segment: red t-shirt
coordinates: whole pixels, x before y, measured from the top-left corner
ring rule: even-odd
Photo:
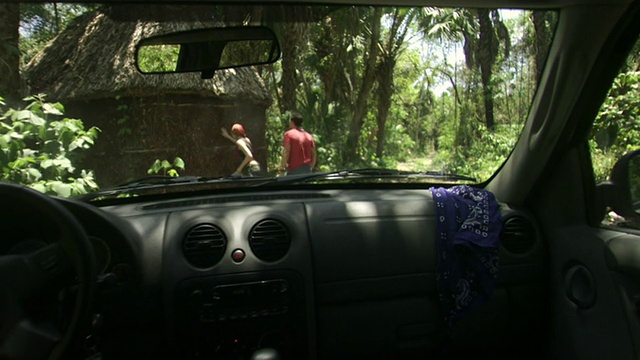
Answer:
[[[288,163],[288,171],[292,171],[301,166],[311,164],[312,159],[311,156],[313,149],[315,149],[315,143],[311,134],[301,129],[293,128],[284,133],[283,146],[290,145],[290,153]]]

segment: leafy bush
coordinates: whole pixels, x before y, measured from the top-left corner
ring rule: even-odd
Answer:
[[[435,160],[436,164],[447,171],[473,177],[480,180],[489,178],[493,173],[509,155],[515,144],[522,129],[523,124],[502,124],[496,125],[493,131],[488,131],[483,124],[477,123],[472,131],[474,135],[466,138],[465,141],[470,143],[468,145],[455,147],[455,136],[452,136],[448,131],[440,138],[441,146],[441,150]]]
[[[624,154],[640,147],[640,71],[621,72],[616,78],[611,89],[596,118],[592,132],[591,147],[592,161],[597,182],[606,180],[615,162]]]
[[[176,157],[171,164],[168,160],[162,160],[156,159],[155,161],[147,171],[148,174],[158,174],[161,170],[163,175],[167,175],[173,177],[179,177],[180,175],[176,169],[185,170],[185,164],[182,158]]]
[[[335,170],[338,168],[337,165],[340,158],[339,151],[334,144],[325,144],[324,138],[316,134],[312,134],[316,145],[317,153],[317,163],[316,167],[317,171],[324,172]]]
[[[92,147],[100,129],[93,127],[85,131],[82,120],[65,118],[63,104],[45,102],[43,94],[24,99],[30,102],[24,109],[9,109],[4,111],[5,103],[0,100],[0,109],[5,112],[0,119],[0,181],[24,184],[44,193],[66,197],[83,194],[98,188],[91,170],[76,169],[74,164],[80,160],[84,151]]]
[[[180,49],[179,45],[169,44],[171,45],[160,45],[144,46],[139,49],[138,58],[139,67],[144,73],[153,72],[170,72],[175,71]]]

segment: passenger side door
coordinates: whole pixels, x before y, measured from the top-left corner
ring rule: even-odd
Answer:
[[[611,162],[605,163],[603,153],[619,150],[621,155],[630,144],[617,144],[630,137],[632,130],[624,126],[635,126],[636,118],[631,118],[623,125],[625,119],[607,119],[605,112],[611,110],[608,106],[623,100],[614,97],[620,95],[617,82],[624,73],[638,71],[624,66],[623,71],[615,80],[593,126],[585,123],[590,119],[584,119],[573,128],[574,136],[555,150],[556,162],[552,162],[527,201],[539,221],[546,239],[550,258],[551,304],[553,312],[551,352],[554,359],[640,359],[640,231],[602,222],[612,196],[597,188],[595,183],[603,181],[602,167],[607,165],[607,171],[611,170]],[[638,50],[640,42],[636,42],[639,26],[631,25],[616,34],[618,43],[611,45],[598,61],[604,70],[606,64],[619,65],[622,51],[632,49],[634,55]],[[635,20],[627,22],[633,24],[640,21],[636,8]],[[587,101],[590,96],[586,91],[582,101]],[[627,97],[640,95],[626,92]],[[619,139],[602,138],[613,135]],[[590,76],[596,80],[600,74]],[[620,112],[623,117],[631,114]],[[630,87],[627,91],[637,91]]]

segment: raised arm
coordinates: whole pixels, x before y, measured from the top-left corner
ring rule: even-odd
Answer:
[[[229,133],[227,129],[223,127],[222,129],[221,127],[221,135],[231,141],[231,142],[235,144],[236,142],[236,141]]]

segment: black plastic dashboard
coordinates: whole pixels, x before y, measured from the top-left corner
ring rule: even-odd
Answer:
[[[98,236],[108,244],[109,251],[129,267],[127,278],[119,285],[104,286],[103,294],[99,292],[95,312],[105,319],[101,330],[105,358],[131,357],[249,359],[250,354],[262,348],[275,348],[284,359],[387,358],[418,358],[446,350],[449,335],[440,315],[436,284],[435,208],[429,190],[321,190],[317,191],[290,191],[209,196],[194,198],[112,205],[99,208],[66,200],[62,201],[79,219],[91,236]],[[521,320],[529,322],[526,332],[541,330],[546,324],[535,315],[543,307],[546,289],[546,259],[542,240],[535,221],[527,213],[502,204],[502,212],[508,234],[503,235],[505,248],[501,249],[500,285],[489,303],[461,323],[459,335],[466,351],[470,349],[493,355],[496,348],[525,345],[538,339],[522,332]]]

